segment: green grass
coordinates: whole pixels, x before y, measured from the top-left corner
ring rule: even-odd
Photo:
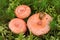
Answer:
[[[0,0],[0,40],[60,40],[60,2],[59,4],[60,0]],[[21,5],[24,4],[30,6],[30,7],[32,11],[31,15],[37,12],[46,12],[53,17],[53,20],[50,24],[51,29],[49,33],[42,36],[38,37],[32,34],[31,32],[27,31],[27,33],[25,34],[16,34],[12,33],[8,27],[8,24],[10,20],[16,17],[14,13],[15,8],[19,5]],[[28,17],[27,19],[24,20],[27,21]]]

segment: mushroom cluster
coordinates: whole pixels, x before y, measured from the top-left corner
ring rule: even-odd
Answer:
[[[17,34],[21,33],[25,33],[27,30],[28,27],[29,31],[30,31],[35,35],[40,36],[38,35],[43,35],[49,32],[50,30],[50,26],[49,25],[52,20],[52,17],[48,14],[44,12],[41,12],[33,14],[32,16],[28,18],[27,23],[22,19],[24,19],[28,17],[31,13],[31,8],[29,6],[25,5],[21,5],[17,7],[16,7],[15,11],[14,11],[16,16],[18,17],[13,19],[9,22],[9,27],[12,32]]]

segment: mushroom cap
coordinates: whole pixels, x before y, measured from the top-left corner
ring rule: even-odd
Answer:
[[[49,32],[50,28],[50,26],[48,24],[50,16],[47,14],[42,18],[42,20],[39,18],[40,14],[41,13],[37,13],[33,15],[28,19],[27,24],[28,29],[35,35],[40,36],[38,35],[43,35]],[[46,19],[46,17],[47,15],[48,17],[47,18],[49,19]]]
[[[25,24],[24,20],[17,18],[12,19],[9,23],[9,28],[12,32],[17,34],[21,33],[25,33],[26,31],[26,22]]]
[[[26,18],[31,14],[31,10],[29,6],[25,5],[21,5],[17,7],[16,6],[15,13],[17,17],[22,19]]]

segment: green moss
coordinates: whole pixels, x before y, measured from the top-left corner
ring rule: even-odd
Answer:
[[[60,13],[59,15],[60,11],[60,2],[59,4],[60,0],[0,0],[0,40],[1,40],[5,39],[3,40],[60,40]],[[18,35],[11,32],[8,27],[8,23],[11,19],[15,18],[15,16],[14,11],[17,6],[22,5],[23,4],[27,5],[31,8],[32,12],[31,15],[32,15],[36,12],[41,12],[39,11],[44,12],[42,11],[46,12],[53,17],[53,20],[50,24],[51,29],[49,33],[45,35],[38,37],[30,33],[29,32],[28,30],[27,33],[29,34],[18,34]],[[24,20],[26,21],[27,23],[28,18]],[[2,38],[3,38],[3,39],[2,39]]]

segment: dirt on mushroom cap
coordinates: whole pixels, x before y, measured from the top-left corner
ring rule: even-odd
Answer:
[[[48,21],[45,23],[48,24],[49,26],[49,24],[53,19],[49,14],[45,13],[45,17],[44,15],[43,20],[44,20]]]
[[[31,14],[31,10],[29,6],[25,5],[21,5],[19,6],[15,9],[15,13],[17,17],[22,19],[26,18]]]
[[[43,17],[41,21],[40,17],[39,19],[40,13],[37,13],[33,15],[28,19],[27,24],[28,28],[33,34],[38,36],[41,35],[48,33],[50,29],[50,27],[47,22],[49,22],[50,16],[48,16],[48,14],[44,17]],[[48,19],[44,18],[47,16]],[[39,23],[41,24],[38,24]]]
[[[9,28],[12,32],[17,34],[21,33],[25,33],[27,29],[26,28],[26,22],[25,24],[24,20],[17,18],[12,19],[9,23]]]

